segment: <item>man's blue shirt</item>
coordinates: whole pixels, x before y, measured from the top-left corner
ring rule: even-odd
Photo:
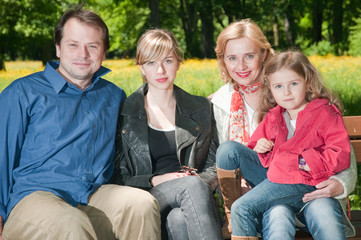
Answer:
[[[25,196],[35,191],[51,191],[75,207],[78,203],[87,204],[88,195],[110,179],[113,169],[114,143],[118,112],[120,104],[126,97],[125,92],[114,84],[100,78],[111,70],[101,67],[94,75],[92,85],[83,91],[66,81],[56,70],[59,64],[55,62],[49,62],[43,71],[18,79],[8,86],[0,95],[0,215],[6,219],[12,208]]]

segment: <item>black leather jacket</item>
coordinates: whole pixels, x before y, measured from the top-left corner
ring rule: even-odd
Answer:
[[[216,135],[215,126],[211,104],[209,100],[203,97],[191,95],[174,85],[174,94],[177,104],[175,122],[175,130],[177,149],[177,155],[181,165],[186,165],[198,169],[198,173],[203,180],[214,190],[217,184],[217,178],[215,164],[215,155],[218,144],[218,140]],[[153,176],[152,171],[152,164],[148,142],[148,128],[147,115],[144,106],[144,97],[148,90],[148,85],[146,83],[126,99],[120,107],[116,137],[116,150],[114,164],[115,168],[111,182],[118,184],[125,185],[147,189],[151,189],[150,178]]]

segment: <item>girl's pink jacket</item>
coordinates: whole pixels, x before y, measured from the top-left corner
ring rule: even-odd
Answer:
[[[274,148],[269,152],[258,155],[263,166],[268,169],[267,175],[269,180],[276,183],[293,184],[301,183],[314,186],[340,171],[344,170],[350,166],[350,144],[348,134],[344,124],[340,113],[334,105],[330,105],[327,99],[316,99],[307,104],[304,110],[300,111],[297,118],[296,129],[293,137],[287,141],[288,130],[283,115],[284,108],[278,106],[270,110],[253,134],[248,145],[252,150],[255,146],[258,139],[265,138],[274,142]],[[298,164],[299,157],[303,157],[311,170],[307,172],[299,169]]]

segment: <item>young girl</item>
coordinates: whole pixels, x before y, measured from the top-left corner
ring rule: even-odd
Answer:
[[[350,147],[348,135],[342,120],[340,103],[331,94],[323,84],[321,78],[306,56],[299,52],[288,51],[274,56],[265,64],[264,75],[261,86],[262,96],[260,118],[264,117],[252,136],[247,146],[259,154],[247,159],[249,163],[243,163],[244,167],[241,167],[242,174],[253,189],[236,201],[231,210],[231,219],[233,230],[231,239],[257,239],[256,230],[257,218],[273,206],[281,204],[290,206],[295,213],[300,211],[305,205],[302,199],[306,193],[314,191],[316,185],[338,172],[350,167]],[[341,236],[334,236],[334,239],[345,239],[342,221],[342,207],[335,199],[337,210],[340,214],[339,221],[329,227],[340,228]],[[259,161],[267,170],[267,176],[263,179],[254,175],[255,165],[260,166]]]
[[[136,63],[140,68],[145,84],[128,97],[120,108],[116,138],[115,168],[113,176],[113,182],[119,184],[146,189],[159,201],[162,223],[162,239],[213,239],[218,240],[222,239],[221,227],[217,214],[217,210],[212,193],[217,185],[217,178],[215,166],[215,152],[218,145],[216,136],[211,104],[207,98],[191,95],[173,84],[184,56],[173,35],[169,31],[162,29],[153,29],[144,33],[138,41],[136,59]]]

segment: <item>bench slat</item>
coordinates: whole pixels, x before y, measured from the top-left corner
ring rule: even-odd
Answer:
[[[345,125],[349,135],[351,139],[361,139],[361,116],[344,116],[343,119]]]
[[[361,139],[359,140],[350,140],[351,143],[355,154],[357,164],[361,164]]]

